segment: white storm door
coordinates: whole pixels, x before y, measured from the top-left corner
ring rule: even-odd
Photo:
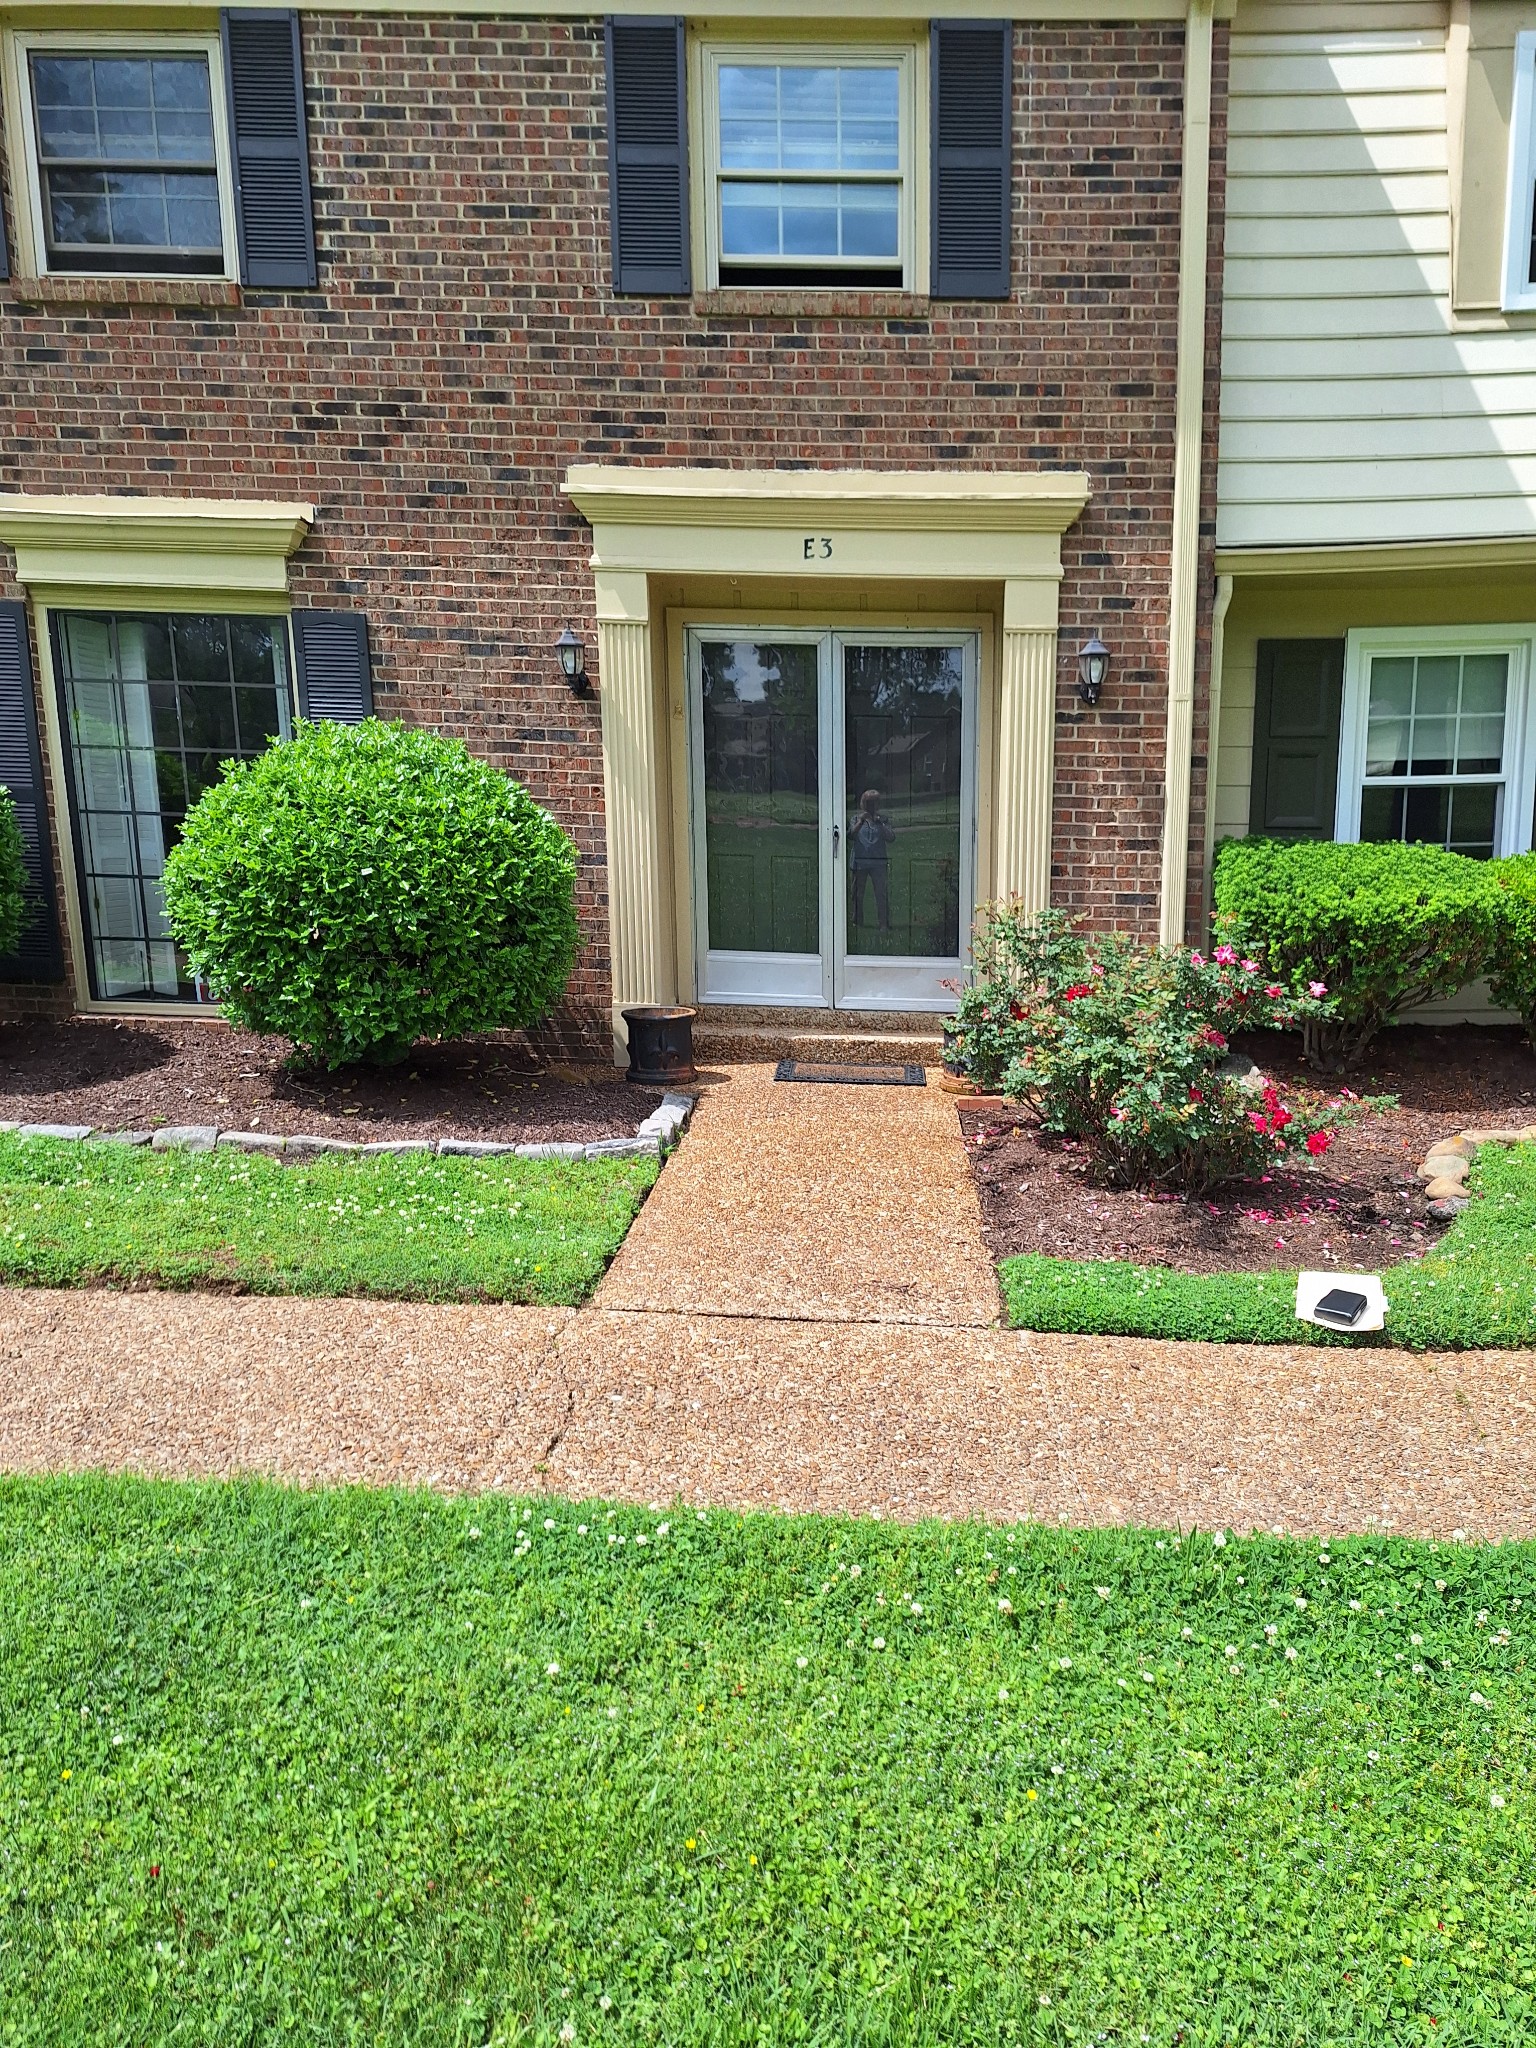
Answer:
[[[831,643],[828,634],[733,627],[691,629],[688,636],[688,690],[691,732],[695,937],[699,999],[706,1002],[823,1007],[831,1002],[832,863],[828,822],[832,812],[831,689]]]

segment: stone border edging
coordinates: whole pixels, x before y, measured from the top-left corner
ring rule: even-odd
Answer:
[[[1433,1142],[1417,1170],[1417,1177],[1426,1184],[1423,1190],[1430,1214],[1441,1220],[1449,1220],[1466,1208],[1470,1201],[1465,1184],[1472,1163],[1482,1145],[1536,1142],[1536,1124],[1517,1128],[1470,1128]]]
[[[327,1155],[379,1156],[424,1155],[474,1158],[511,1155],[527,1159],[582,1160],[664,1155],[676,1145],[691,1116],[697,1098],[669,1091],[633,1134],[584,1143],[540,1142],[519,1144],[452,1138],[436,1140],[392,1140],[361,1143],[312,1134],[281,1135],[249,1130],[225,1130],[213,1125],[167,1126],[155,1131],[105,1132],[83,1124],[18,1123],[0,1120],[0,1134],[65,1141],[86,1141],[151,1147],[156,1150],[212,1151],[216,1145],[274,1157],[292,1164]]]

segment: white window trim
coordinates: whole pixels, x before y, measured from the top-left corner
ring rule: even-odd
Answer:
[[[1505,792],[1495,856],[1506,856],[1530,850],[1533,803],[1536,799],[1536,747],[1531,730],[1533,707],[1532,679],[1536,644],[1536,624],[1480,627],[1373,629],[1351,631],[1347,637],[1334,838],[1342,842],[1359,841],[1365,760],[1370,660],[1377,655],[1400,654],[1504,652],[1509,656],[1503,783]],[[1423,781],[1456,781],[1451,778],[1418,778]]]
[[[719,127],[719,69],[726,64],[894,64],[899,67],[901,119],[901,278],[887,286],[849,286],[833,269],[823,284],[808,284],[800,280],[754,285],[743,289],[799,292],[884,290],[926,294],[928,255],[928,47],[926,33],[921,39],[881,40],[700,40],[690,51],[690,148],[695,270],[709,290],[721,289],[719,188],[721,183]]]
[[[158,54],[181,50],[203,54],[208,60],[223,251],[223,270],[195,275],[228,281],[238,278],[238,248],[222,50],[219,34],[131,33],[113,27],[95,32],[6,30],[3,51],[3,85],[7,155],[11,172],[17,248],[12,252],[15,274],[22,277],[108,278],[114,280],[173,277],[184,282],[189,273],[146,268],[132,271],[76,269],[49,271],[29,66],[31,54],[42,51],[114,52]]]
[[[1536,310],[1536,283],[1530,278],[1533,218],[1536,207],[1536,30],[1524,30],[1516,36],[1513,108],[1510,131],[1506,213],[1503,306],[1506,311]]]

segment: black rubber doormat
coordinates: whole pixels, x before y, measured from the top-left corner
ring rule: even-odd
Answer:
[[[777,1063],[774,1081],[843,1084],[847,1085],[926,1086],[925,1068],[920,1064],[863,1065],[808,1062],[786,1058]]]

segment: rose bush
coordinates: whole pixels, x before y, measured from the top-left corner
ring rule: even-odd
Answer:
[[[1084,935],[1062,914],[1002,906],[984,916],[975,941],[973,981],[962,991],[956,1033],[973,1077],[1033,1109],[1043,1129],[1084,1143],[1117,1184],[1199,1193],[1228,1178],[1251,1175],[1282,1162],[1325,1153],[1340,1113],[1334,1104],[1321,1116],[1288,1107],[1272,1085],[1254,1093],[1226,1063],[1234,1030],[1288,1029],[1328,1013],[1329,995],[1321,982],[1296,992],[1271,979],[1220,930],[1214,951],[1145,948],[1120,935]]]

